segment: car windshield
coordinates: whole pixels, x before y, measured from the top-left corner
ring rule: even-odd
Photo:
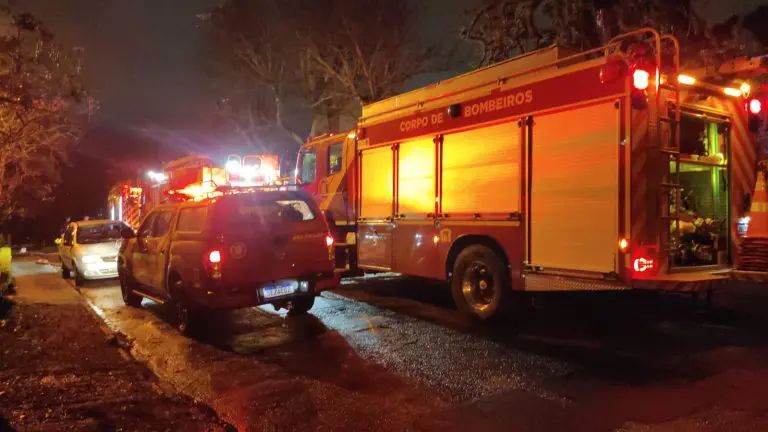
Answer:
[[[126,225],[122,223],[106,223],[104,224],[79,226],[77,230],[77,242],[80,244],[89,244],[113,241],[121,238],[121,231]]]

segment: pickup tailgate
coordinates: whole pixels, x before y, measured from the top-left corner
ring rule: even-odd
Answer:
[[[246,286],[257,286],[268,282],[289,279],[302,279],[318,273],[332,272],[334,268],[326,242],[328,231],[325,221],[309,199],[285,196],[281,193],[266,193],[260,194],[238,196],[234,203],[226,206],[226,225],[223,231],[222,281],[227,285]]]

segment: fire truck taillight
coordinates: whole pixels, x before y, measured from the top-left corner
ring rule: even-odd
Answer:
[[[762,102],[758,99],[754,98],[748,101],[748,109],[750,114],[756,115],[761,113],[762,109]]]
[[[641,246],[632,249],[631,262],[630,270],[633,276],[640,279],[654,276],[658,271],[658,248],[653,246]]]
[[[655,266],[654,260],[647,258],[642,257],[634,258],[633,265],[633,270],[637,273],[644,273],[654,270]]]

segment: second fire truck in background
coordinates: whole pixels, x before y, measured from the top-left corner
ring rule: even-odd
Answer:
[[[164,165],[162,171],[150,171],[136,178],[122,181],[115,185],[109,193],[107,206],[110,219],[122,221],[136,229],[145,215],[157,205],[167,200],[169,195],[178,194],[203,196],[222,186],[244,187],[270,185],[280,183],[280,166],[278,156],[266,154],[252,154],[247,156],[230,155],[225,163],[218,163],[208,156],[192,155],[172,161]]]

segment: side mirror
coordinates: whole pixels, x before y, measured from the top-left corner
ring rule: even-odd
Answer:
[[[124,227],[121,231],[121,237],[126,240],[136,237],[136,235],[132,228],[128,227]]]
[[[55,239],[55,243],[57,246],[61,246],[63,243],[63,239],[60,237]]]

